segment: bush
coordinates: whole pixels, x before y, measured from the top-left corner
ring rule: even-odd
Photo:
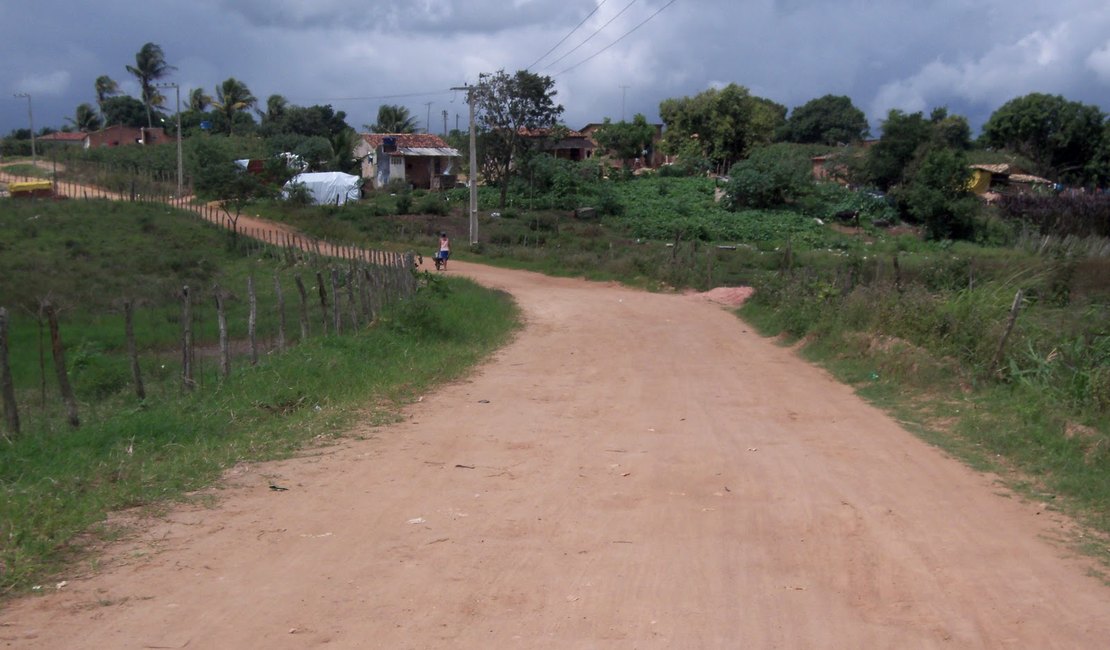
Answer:
[[[745,208],[761,209],[780,206],[805,196],[812,188],[812,164],[808,155],[801,149],[785,143],[756,149],[748,159],[734,165],[730,172],[730,178],[727,188],[727,207],[734,210]]]

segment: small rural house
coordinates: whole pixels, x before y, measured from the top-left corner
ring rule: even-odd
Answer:
[[[975,194],[991,203],[1002,194],[1020,194],[1038,190],[1049,190],[1054,187],[1054,183],[1047,179],[1026,173],[1008,164],[974,164],[969,166],[971,172],[971,176],[968,182],[968,189]]]
[[[553,136],[554,129],[546,128],[527,129],[522,127],[517,131],[524,140],[535,143],[540,150],[558,159],[564,159],[576,162],[592,158],[597,147],[596,143],[582,132],[566,129],[561,135],[560,139],[556,140]]]
[[[650,124],[654,130],[652,137],[652,141],[645,150],[644,155],[634,161],[634,166],[655,169],[666,163],[672,162],[671,157],[664,155],[660,150],[660,145],[663,135],[664,124],[659,123]],[[580,134],[592,143],[594,151],[590,153],[597,153],[601,148],[597,143],[595,137],[596,132],[605,125],[602,123],[590,123],[581,129]]]
[[[162,128],[133,127],[116,125],[107,127],[96,132],[58,132],[38,137],[39,142],[81,146],[85,149],[104,147],[113,147],[131,144],[160,144],[174,140],[167,136]]]
[[[443,189],[453,187],[457,178],[454,166],[461,154],[438,136],[430,134],[380,134],[364,133],[354,151],[355,158],[361,160],[361,174],[364,179],[369,179],[375,188],[385,187],[390,181],[401,180],[419,189]]]

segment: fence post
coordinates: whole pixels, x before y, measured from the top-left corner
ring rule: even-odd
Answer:
[[[355,298],[355,287],[356,275],[353,266],[348,269],[346,277],[347,285],[348,308],[350,315],[353,329],[357,331],[360,325],[359,320],[359,315],[358,304]]]
[[[332,298],[333,326],[335,334],[341,334],[341,315],[338,285],[338,271],[334,266],[330,270],[330,277]]]
[[[125,329],[125,335],[131,370],[135,387],[136,395],[139,400],[145,400],[145,389],[143,384],[134,333],[133,320],[133,302],[129,299],[124,301]]]
[[[257,325],[257,299],[253,275],[248,275],[247,285],[249,301],[248,332],[251,365],[257,365],[258,361],[258,352],[256,331]]]
[[[223,294],[220,287],[217,283],[213,288],[217,313],[217,318],[219,337],[220,361],[220,373],[223,378],[229,377],[230,373],[230,355],[226,314],[223,299]]]
[[[6,424],[13,436],[20,434],[20,424],[14,390],[14,385],[9,362],[9,336],[8,313],[5,308],[0,307],[0,391],[2,395]]]
[[[193,380],[192,359],[193,354],[192,319],[190,293],[189,286],[185,285],[182,292],[182,325],[183,331],[182,346],[182,378],[184,387],[188,390],[192,390],[195,385]]]
[[[1013,330],[1021,308],[1023,297],[1023,290],[1019,289],[1016,294],[1011,308],[1009,321],[999,343],[991,368],[993,374],[1001,374],[1001,364],[1006,342]]]
[[[273,277],[275,295],[277,303],[278,315],[279,319],[278,328],[277,345],[279,352],[284,352],[286,345],[286,323],[285,304],[279,276],[275,270]]]
[[[79,427],[79,421],[76,398],[68,378],[66,367],[64,346],[61,340],[56,311],[50,301],[44,301],[42,305],[43,311],[47,318],[50,334],[53,359],[60,391],[67,410],[67,419],[71,427],[75,428]]]
[[[301,342],[306,341],[309,335],[309,323],[307,301],[307,293],[300,274],[295,274],[294,278],[300,297],[300,318]]]
[[[327,294],[323,278],[321,271],[316,271],[316,279],[322,315],[322,322],[323,334],[327,335],[328,325]]]

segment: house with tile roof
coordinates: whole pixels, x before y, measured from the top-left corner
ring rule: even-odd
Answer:
[[[419,189],[444,189],[454,186],[457,175],[456,165],[461,155],[459,151],[451,147],[441,137],[430,134],[387,134],[363,133],[359,143],[354,150],[355,157],[361,161],[361,174],[364,179],[370,180],[374,188],[382,188],[392,181],[399,180]]]

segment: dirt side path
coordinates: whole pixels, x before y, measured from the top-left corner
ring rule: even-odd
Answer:
[[[1110,588],[1085,574],[1085,564],[1049,540],[1064,522],[1004,494],[995,483],[924,444],[822,372],[752,332],[719,306],[697,296],[654,295],[611,286],[451,262],[451,270],[514,293],[527,317],[526,331],[470,379],[426,395],[399,425],[358,431],[364,438],[289,461],[235,470],[215,509],[181,508],[135,540],[114,549],[101,572],[15,603],[0,615],[0,646],[14,648],[951,648],[1104,648],[1110,636]]]

